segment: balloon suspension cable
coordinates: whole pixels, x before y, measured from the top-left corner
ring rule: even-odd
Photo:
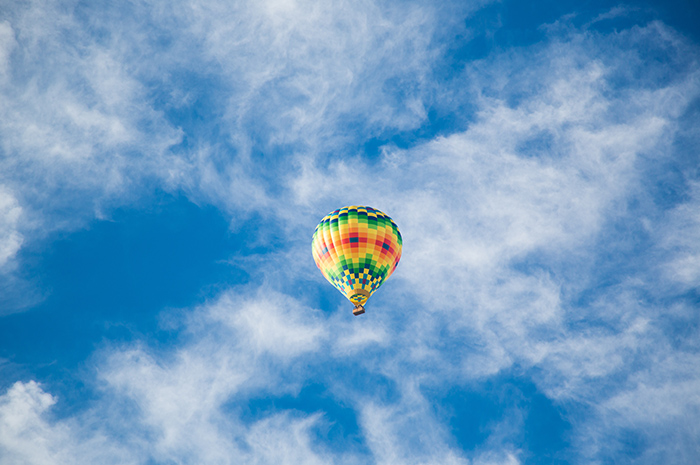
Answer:
[[[353,311],[353,315],[358,316],[365,313],[365,308],[361,305],[356,305]]]

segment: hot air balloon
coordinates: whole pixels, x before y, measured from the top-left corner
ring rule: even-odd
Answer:
[[[382,212],[373,208],[364,206],[349,206],[334,211],[325,216],[317,226],[312,238],[312,252],[314,260],[326,279],[350,300],[355,306],[353,312],[356,316],[365,313],[364,304],[369,298],[395,270],[400,260],[402,249],[402,238],[398,228],[391,218]]]

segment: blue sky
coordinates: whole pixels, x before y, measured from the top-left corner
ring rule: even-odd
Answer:
[[[3,2],[0,11],[0,464],[426,464],[457,465],[698,463],[700,446],[700,8],[692,2],[500,2],[284,1],[92,2],[46,1]],[[374,206],[392,216],[403,233],[404,247],[399,269],[369,301],[366,315],[352,317],[350,303],[325,281],[313,262],[309,243],[316,224],[328,211],[350,204]]]

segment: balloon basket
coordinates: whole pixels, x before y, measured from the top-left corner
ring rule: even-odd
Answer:
[[[358,316],[365,313],[365,308],[361,305],[356,305],[353,311],[353,315]]]

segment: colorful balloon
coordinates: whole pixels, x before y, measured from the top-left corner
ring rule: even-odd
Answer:
[[[326,279],[346,296],[355,306],[353,313],[357,315],[364,313],[364,304],[367,300],[395,270],[400,260],[402,249],[402,238],[397,226],[389,216],[374,208],[362,206],[349,206],[334,211],[325,216],[317,226],[312,239],[312,251],[314,260]]]

